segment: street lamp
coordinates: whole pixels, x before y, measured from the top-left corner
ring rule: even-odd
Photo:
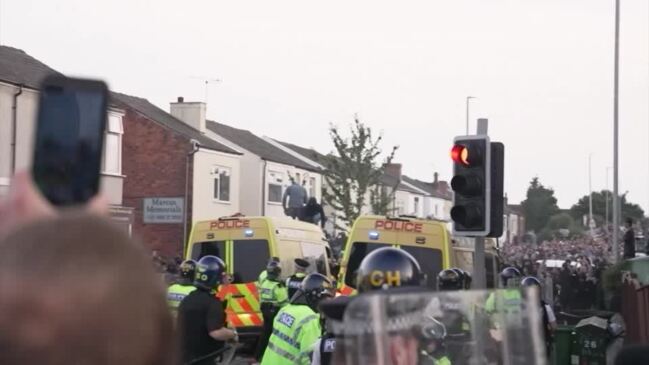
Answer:
[[[606,167],[606,176],[605,197],[605,228],[606,232],[609,232],[609,180],[609,171],[613,168],[611,167]]]
[[[466,135],[469,135],[469,110],[470,100],[472,99],[476,99],[476,97],[471,96],[467,96],[466,99]]]
[[[589,218],[588,223],[590,231],[591,237],[594,236],[593,228],[594,224],[593,218],[592,199],[592,173],[591,175],[592,167],[591,169],[592,163],[592,153],[589,153],[588,160],[589,165],[588,168],[588,172],[589,194]]]
[[[619,214],[619,198],[618,191],[619,187],[618,182],[619,171],[618,167],[618,157],[619,111],[619,50],[620,16],[620,0],[615,0],[615,26],[614,49],[614,84],[613,107],[613,140],[614,149],[613,184],[613,230],[612,239],[613,263],[617,263],[619,254],[618,240],[620,215]]]

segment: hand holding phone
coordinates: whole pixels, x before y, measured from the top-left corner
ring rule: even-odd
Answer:
[[[42,85],[39,104],[32,175],[36,186],[50,203],[57,206],[67,206],[85,203],[98,193],[106,121],[108,90],[106,84],[100,81],[69,78],[57,75],[46,78]]]

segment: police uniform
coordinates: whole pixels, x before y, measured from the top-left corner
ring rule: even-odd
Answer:
[[[196,289],[196,287],[192,285],[188,284],[183,284],[177,283],[170,286],[167,291],[167,302],[169,307],[175,315],[177,312],[178,308],[183,299]]]
[[[286,280],[286,287],[288,290],[288,298],[292,299],[295,294],[299,289],[302,282],[306,276],[306,273],[298,271]],[[294,261],[297,269],[305,270],[309,267],[309,262],[303,259],[298,258]]]
[[[272,334],[262,360],[261,365],[291,365],[302,362],[301,355],[310,352],[314,343],[318,340],[322,333],[319,314],[314,310],[322,299],[334,297],[334,289],[329,279],[319,273],[313,273],[305,277],[300,288],[303,295],[294,297],[291,303],[285,306],[279,311],[274,320]]]
[[[274,319],[279,309],[288,303],[288,297],[287,290],[283,282],[276,278],[267,277],[261,284],[259,288],[259,293],[260,307],[263,318],[263,331],[258,343],[255,356],[256,360],[260,360],[267,345],[272,332]]]

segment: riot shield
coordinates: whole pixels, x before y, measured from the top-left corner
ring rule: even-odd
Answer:
[[[516,288],[493,291],[431,292],[409,293],[381,292],[361,295],[353,299],[346,308],[342,328],[344,335],[336,349],[335,364],[392,365],[462,365],[466,364],[541,365],[546,364],[544,339],[542,333],[542,315],[537,294],[534,290],[523,293]]]

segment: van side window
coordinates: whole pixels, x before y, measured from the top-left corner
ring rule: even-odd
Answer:
[[[256,281],[260,272],[265,269],[269,256],[270,258],[268,240],[234,240],[232,245],[233,253],[233,269],[234,283],[247,283]]]
[[[303,258],[311,263],[311,264],[308,270],[309,273],[316,272],[321,273],[319,274],[327,275],[327,262],[325,246],[305,242],[301,242],[300,245],[302,249],[302,254]]]
[[[220,258],[225,261],[225,241],[210,241],[206,242],[199,242],[194,244],[192,250],[191,258],[196,261],[205,256],[210,255],[216,256]]]

